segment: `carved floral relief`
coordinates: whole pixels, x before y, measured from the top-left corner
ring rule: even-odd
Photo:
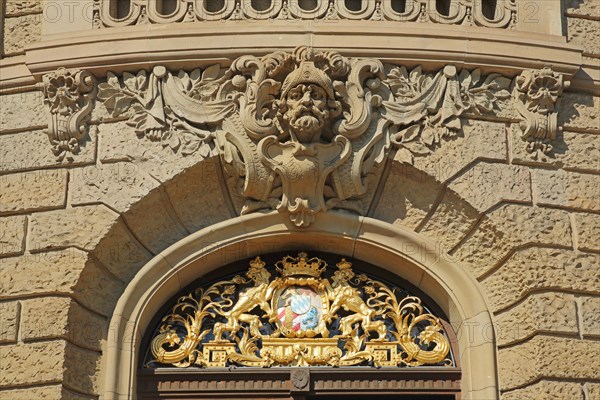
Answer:
[[[222,156],[228,175],[235,179],[245,202],[242,214],[263,209],[275,209],[288,214],[291,221],[299,227],[311,225],[317,213],[333,208],[342,209],[363,214],[367,210],[382,172],[382,166],[392,147],[398,149],[401,158],[410,163],[413,157],[428,154],[445,140],[457,135],[461,127],[460,116],[465,113],[482,114],[493,112],[497,100],[509,97],[510,80],[497,74],[482,76],[479,70],[468,71],[449,66],[436,73],[423,73],[419,67],[409,71],[400,66],[385,65],[374,59],[348,59],[335,52],[317,51],[301,46],[291,53],[277,52],[262,57],[244,56],[236,59],[228,69],[215,65],[192,71],[174,73],[159,65],[149,73],[142,71],[135,75],[125,72],[121,78],[111,74],[99,87],[98,97],[114,116],[126,114],[138,135],[185,155],[200,151],[203,156],[215,151]]]
[[[309,226],[319,213],[335,208],[365,215],[375,195],[387,158],[392,154],[403,162],[412,163],[415,157],[425,157],[445,142],[461,135],[463,118],[494,116],[499,110],[499,104],[512,97],[521,118],[522,136],[532,154],[549,154],[550,142],[556,138],[556,102],[564,86],[561,76],[548,69],[524,72],[514,81],[495,72],[484,76],[479,69],[467,70],[448,65],[436,72],[424,71],[418,66],[410,70],[401,65],[385,64],[375,59],[347,58],[336,52],[300,47],[291,52],[278,51],[262,57],[242,56],[233,61],[229,67],[210,65],[190,71],[170,71],[163,66],[119,76],[109,72],[106,79],[97,86],[97,99],[112,116],[124,118],[140,138],[161,144],[165,149],[185,156],[196,153],[204,157],[219,155],[228,184],[244,202],[241,213],[275,209],[284,214],[298,227]],[[75,153],[85,127],[81,122],[91,109],[96,87],[87,72],[60,72],[46,77],[46,96],[52,115],[49,132],[57,153]],[[78,129],[60,127],[69,125],[67,121],[78,121]],[[64,76],[60,82],[53,75]]]
[[[89,119],[93,106],[93,101],[97,91],[96,84],[96,79],[90,72],[78,70],[68,70],[61,68],[55,72],[44,76],[44,101],[49,111],[48,127],[46,131],[50,141],[52,150],[58,161],[72,161],[74,156],[80,152],[80,143],[89,133]]]
[[[558,100],[564,88],[568,86],[563,80],[562,76],[549,68],[545,68],[539,71],[524,71],[515,80],[514,93],[516,109],[522,118],[519,124],[522,139],[526,142],[526,149],[532,159],[545,161],[552,154],[553,148],[552,143],[556,138],[559,131],[558,122]]]

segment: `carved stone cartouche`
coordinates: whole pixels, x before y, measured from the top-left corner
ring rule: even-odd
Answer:
[[[394,150],[396,159],[410,163],[417,157],[427,156],[444,142],[461,134],[463,117],[492,114],[498,110],[499,101],[510,98],[511,80],[498,74],[481,75],[480,70],[458,70],[451,64],[434,73],[425,72],[419,67],[410,70],[398,65],[385,65],[375,59],[348,59],[335,52],[319,51],[300,46],[292,52],[274,52],[263,57],[243,56],[233,61],[227,69],[214,65],[188,72],[172,72],[161,66],[154,67],[153,72],[125,73],[121,77],[108,73],[106,82],[99,83],[98,98],[113,116],[127,115],[138,136],[160,143],[168,151],[178,152],[184,156],[198,152],[202,156],[217,155],[221,157],[229,185],[244,202],[241,213],[275,209],[287,214],[297,227],[309,226],[319,213],[332,209],[341,209],[365,215],[373,200],[389,153]],[[548,70],[525,72],[517,78],[513,92],[519,113],[523,116],[524,138],[532,143],[532,151],[547,145],[556,131],[555,103],[562,90],[562,77]]]

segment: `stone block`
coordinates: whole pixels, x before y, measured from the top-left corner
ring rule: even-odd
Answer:
[[[416,168],[425,172],[441,182],[446,182],[475,160],[494,160],[503,161],[507,160],[507,145],[506,126],[502,123],[473,120],[463,120],[462,135],[450,141],[443,141],[440,147],[427,156],[415,157],[415,163]]]
[[[537,248],[521,249],[514,254],[497,270],[481,282],[489,299],[491,310],[497,311],[505,308],[517,302],[528,293],[536,290],[555,289],[600,294],[600,274],[598,274],[598,265],[600,265],[600,255],[583,253],[559,249]]]
[[[13,94],[8,94],[0,96],[0,108],[2,111],[0,114],[0,132],[21,131],[47,127],[48,123],[48,112],[44,103],[44,97],[42,91],[32,91]],[[31,132],[28,136],[19,136],[20,140],[24,144],[31,139]],[[46,140],[48,150],[50,150],[50,145],[47,135],[43,134]],[[7,149],[11,151],[19,151],[18,147]],[[2,163],[6,162],[3,157]],[[29,155],[34,156],[34,154]]]
[[[502,201],[523,202],[531,202],[531,186],[530,175],[528,169],[523,167],[512,165],[493,163],[478,162],[461,175],[450,184],[449,188],[480,212],[484,212]]]
[[[563,6],[566,12],[570,15],[580,15],[586,17],[590,17],[600,19],[600,4],[595,0],[566,0]]]
[[[26,223],[26,217],[22,216],[14,216],[12,217],[6,217],[0,218],[0,257],[23,254],[25,245]]]
[[[42,13],[42,5],[41,1],[37,0],[6,0],[5,5],[5,16],[16,16],[28,14],[37,14]]]
[[[477,210],[450,190],[446,190],[443,199],[420,232],[430,237],[442,246],[442,250],[447,253],[455,247],[463,237],[464,238],[477,222],[480,216]]]
[[[586,400],[600,400],[600,383],[586,383],[586,385],[588,393],[588,399]]]
[[[101,365],[101,353],[80,348],[69,343],[68,342],[65,349],[64,362],[64,372],[63,381],[66,387],[72,388],[78,392],[97,395],[100,391],[100,385],[101,383],[99,378]]]
[[[159,253],[179,240],[185,237],[188,233],[179,221],[175,215],[171,205],[166,203],[169,201],[161,189],[153,192],[134,205],[124,216],[127,225],[144,246],[155,254]]]
[[[35,251],[75,247],[90,251],[95,249],[100,240],[107,235],[113,225],[117,223],[118,215],[107,207],[103,205],[93,205],[39,213],[31,215],[31,250]]]
[[[496,337],[498,346],[506,346],[532,336],[537,333],[551,333],[578,334],[578,329],[576,305],[574,296],[570,294],[558,293],[534,293],[525,300],[514,307],[496,316]]]
[[[94,395],[98,394],[98,385],[97,381],[100,364],[100,353],[82,349],[62,340],[50,341],[0,346],[0,357],[2,361],[0,365],[0,388],[7,386],[16,386],[54,384],[61,381],[66,387],[71,388],[80,393]]]
[[[579,383],[542,380],[540,382],[518,389],[502,393],[501,398],[503,400],[522,400],[526,399],[545,400],[555,400],[559,399],[570,400],[585,400],[583,389],[583,386]]]
[[[581,332],[584,337],[600,337],[600,297],[592,297],[586,296],[580,298],[580,313],[582,325],[581,328]]]
[[[106,316],[110,316],[115,305],[124,288],[124,283],[111,276],[100,267],[83,251],[72,248],[67,250],[45,253],[28,254],[23,256],[4,259],[0,259],[0,300],[38,295],[56,294],[71,295],[88,308]]]
[[[0,135],[0,172],[13,172],[33,170],[64,165],[72,166],[92,164],[95,162],[96,133],[92,130],[90,134],[91,140],[80,142],[80,152],[75,156],[74,161],[70,162],[66,161],[58,161],[52,152],[48,137],[44,132],[39,130],[37,131]]]
[[[102,138],[99,153],[100,161],[105,162],[130,161],[159,181],[164,183],[210,156],[199,151],[191,155],[183,155],[179,150],[175,152],[168,146],[164,147],[160,143],[151,141],[137,136],[132,127],[122,122],[99,124],[99,133]]]
[[[66,205],[67,186],[68,174],[66,170],[42,170],[31,172],[6,175],[0,176],[0,215],[62,208]]]
[[[65,388],[61,385],[49,385],[47,386],[39,386],[23,388],[8,389],[2,390],[2,396],[9,400],[33,400],[31,399],[40,400],[88,400],[95,399],[95,397],[85,396],[71,391]]]
[[[576,226],[578,237],[578,246],[580,250],[597,252],[600,251],[600,215],[596,214],[589,214],[579,213],[575,215]]]
[[[526,151],[525,144],[520,138],[518,132],[511,128],[512,142],[512,151],[511,156],[513,164],[559,168],[580,172],[596,172],[600,171],[600,135],[583,133],[565,132],[557,140],[552,143],[554,147],[553,153],[544,160],[533,160]]]
[[[570,220],[567,211],[531,207],[519,205],[508,204],[500,207],[483,217],[479,225],[466,241],[462,243],[453,256],[462,262],[477,278],[494,268],[503,259],[518,247],[537,244],[572,247]]]
[[[120,212],[124,212],[158,186],[158,182],[144,172],[135,164],[126,162],[112,164],[94,165],[72,170],[70,187],[71,201],[73,205],[80,205],[101,202]]]
[[[22,301],[21,326],[21,337],[24,342],[48,339],[64,339],[79,346],[99,351],[101,350],[101,340],[106,337],[107,323],[106,319],[90,312],[69,297],[41,297]]]
[[[585,93],[567,92],[561,96],[559,106],[558,120],[559,126],[564,126],[565,130],[572,128],[588,130],[594,132],[600,132],[600,116],[598,112],[600,108],[600,97]]]
[[[572,43],[582,47],[584,52],[583,54],[589,56],[600,56],[600,30],[598,27],[598,20],[592,20],[585,18],[567,18],[568,29],[567,27],[567,40]]]
[[[6,302],[0,303],[0,344],[11,343],[16,343],[19,325],[20,304],[16,301],[12,302]]]
[[[500,387],[502,391],[514,389],[535,382],[540,379],[547,378],[551,380],[569,379],[586,380],[600,380],[600,368],[590,368],[600,357],[600,348],[597,341],[594,341],[539,335],[521,344],[498,350],[498,360]]]
[[[596,175],[576,173],[571,172],[547,170],[534,170],[533,177],[537,204],[593,211],[600,211],[600,176]]]
[[[43,19],[41,14],[30,14],[16,17],[5,18],[3,22],[4,30],[3,39],[4,37],[4,52],[7,57],[24,53],[24,46],[30,43],[40,41],[41,37],[42,21]]]
[[[231,213],[227,206],[224,190],[219,173],[220,164],[218,158],[212,158],[196,165],[166,184],[165,188],[178,217],[188,231],[194,232],[232,217]]]
[[[434,205],[443,187],[433,178],[410,165],[393,162],[386,180],[379,183],[384,186],[380,198],[375,200],[376,204],[370,216],[389,223],[403,225],[413,229],[419,225]]]
[[[133,236],[121,220],[117,219],[118,215],[101,204],[96,206],[87,206],[35,214],[31,218],[31,239],[32,251],[66,248],[74,246],[85,250],[92,251],[95,257],[118,278],[128,282],[135,274],[152,256]]]
[[[60,382],[63,378],[64,355],[66,343],[62,341],[54,341],[24,344],[0,346],[0,358],[2,361],[0,364],[0,388],[7,386],[37,385]]]
[[[561,166],[567,170],[586,172],[600,172],[600,135],[596,134],[592,134],[568,132],[564,132],[563,137],[564,143],[560,145],[566,149],[556,155],[556,164]]]

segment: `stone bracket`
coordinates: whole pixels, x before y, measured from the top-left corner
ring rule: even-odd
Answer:
[[[81,142],[87,138],[89,133],[89,118],[93,108],[93,101],[97,92],[96,79],[90,72],[81,70],[69,70],[60,67],[57,71],[44,75],[43,82],[44,102],[49,109],[48,127],[46,131],[50,141],[52,150],[58,161],[74,161],[74,155],[79,154]]]

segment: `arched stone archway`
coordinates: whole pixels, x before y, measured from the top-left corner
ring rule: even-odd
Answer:
[[[150,321],[162,304],[193,280],[227,263],[267,252],[296,249],[319,250],[366,260],[392,272],[414,284],[433,299],[449,317],[458,334],[465,398],[495,398],[498,390],[492,322],[485,299],[476,281],[460,266],[444,257],[437,246],[429,240],[409,230],[371,219],[338,212],[330,212],[322,216],[310,228],[299,230],[281,214],[275,213],[249,215],[228,220],[197,232],[167,249],[142,268],[126,288],[117,305],[111,321],[103,367],[105,374],[105,398],[127,398],[135,389],[135,374],[142,336]]]

